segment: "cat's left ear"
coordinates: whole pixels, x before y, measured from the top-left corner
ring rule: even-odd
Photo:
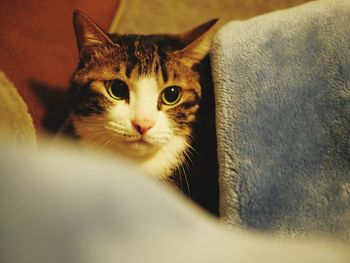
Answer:
[[[80,55],[85,56],[93,53],[93,52],[96,47],[108,45],[115,46],[117,45],[109,38],[108,34],[95,23],[86,15],[82,12],[78,10],[74,10],[73,15],[73,20],[74,28],[76,35],[77,42],[78,48],[80,52]]]
[[[198,63],[208,54],[210,50],[213,33],[211,29],[216,23],[219,19],[213,19],[190,30],[179,36],[180,38],[186,45],[183,49],[174,52],[174,55],[179,57],[184,64],[191,67]]]

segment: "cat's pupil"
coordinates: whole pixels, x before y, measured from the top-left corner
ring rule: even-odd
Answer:
[[[116,99],[121,100],[128,99],[129,97],[129,89],[127,85],[124,81],[117,79],[118,80],[113,80],[108,86],[108,91],[111,96]]]
[[[181,94],[181,88],[177,86],[172,86],[165,88],[162,94],[162,99],[164,103],[168,105],[172,105],[176,103],[180,100]]]

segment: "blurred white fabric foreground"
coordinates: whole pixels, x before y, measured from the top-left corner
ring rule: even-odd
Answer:
[[[266,262],[349,262],[350,258],[349,251],[338,243],[328,242],[274,239],[240,231],[230,231],[168,187],[149,180],[142,173],[114,157],[91,155],[69,146],[58,149],[30,151],[22,147],[9,144],[0,144],[0,257],[0,262],[5,263],[84,262],[88,263],[131,262],[257,262],[261,263]]]

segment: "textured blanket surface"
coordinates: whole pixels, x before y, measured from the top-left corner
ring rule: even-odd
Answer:
[[[231,224],[267,232],[329,234],[349,239],[350,235],[350,38],[350,0],[327,0],[308,3],[288,10],[271,13],[245,21],[228,23],[219,31],[214,42],[212,54],[212,65],[216,96],[218,148],[220,175],[220,207],[222,217]]]
[[[167,0],[124,0],[121,4],[109,31],[121,33],[142,33],[146,34],[163,33],[181,33],[193,27],[216,17],[220,19],[214,29],[215,30],[232,19],[245,19],[274,10],[291,7],[309,0],[247,0],[243,1],[239,0],[222,0],[218,1],[208,0],[183,0],[179,1]],[[205,79],[202,83],[202,101],[198,120],[194,132],[196,140],[192,145],[196,153],[191,158],[190,166],[186,172],[187,178],[180,178],[179,188],[188,193],[191,199],[212,213],[218,215],[219,197],[218,190],[216,145],[214,103],[212,85],[207,76],[210,72],[208,59],[201,64],[201,74]],[[188,182],[181,185],[181,181]]]
[[[8,79],[4,73],[0,71],[0,139],[1,141],[8,140],[16,142],[19,144],[23,144],[30,145],[30,147],[34,147],[36,144],[36,136],[34,127],[32,119],[28,111],[27,106],[12,83]]]
[[[189,202],[175,191],[158,182],[153,181],[129,164],[113,156],[90,153],[62,142],[57,146],[39,145],[37,152],[0,141],[0,190],[0,263],[55,263],[60,262],[105,263],[117,262],[130,263],[177,263],[181,262],[202,263],[218,262],[223,263],[237,262],[254,263],[295,263],[349,263],[350,251],[342,244],[317,240],[275,240],[270,237],[264,237],[241,231],[228,231],[215,220]]]

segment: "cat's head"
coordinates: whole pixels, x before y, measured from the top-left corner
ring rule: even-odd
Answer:
[[[73,115],[73,123],[77,134],[81,139],[95,144],[104,145],[109,148],[149,162],[157,155],[164,158],[164,163],[172,168],[183,158],[182,154],[187,148],[191,138],[192,126],[195,120],[201,96],[201,88],[199,82],[199,74],[194,68],[209,52],[211,41],[211,33],[209,29],[215,24],[217,20],[212,20],[193,29],[183,34],[175,35],[166,34],[152,35],[127,35],[109,34],[104,31],[85,15],[78,11],[74,11],[74,24],[80,57],[79,66],[73,75],[71,88]]]

